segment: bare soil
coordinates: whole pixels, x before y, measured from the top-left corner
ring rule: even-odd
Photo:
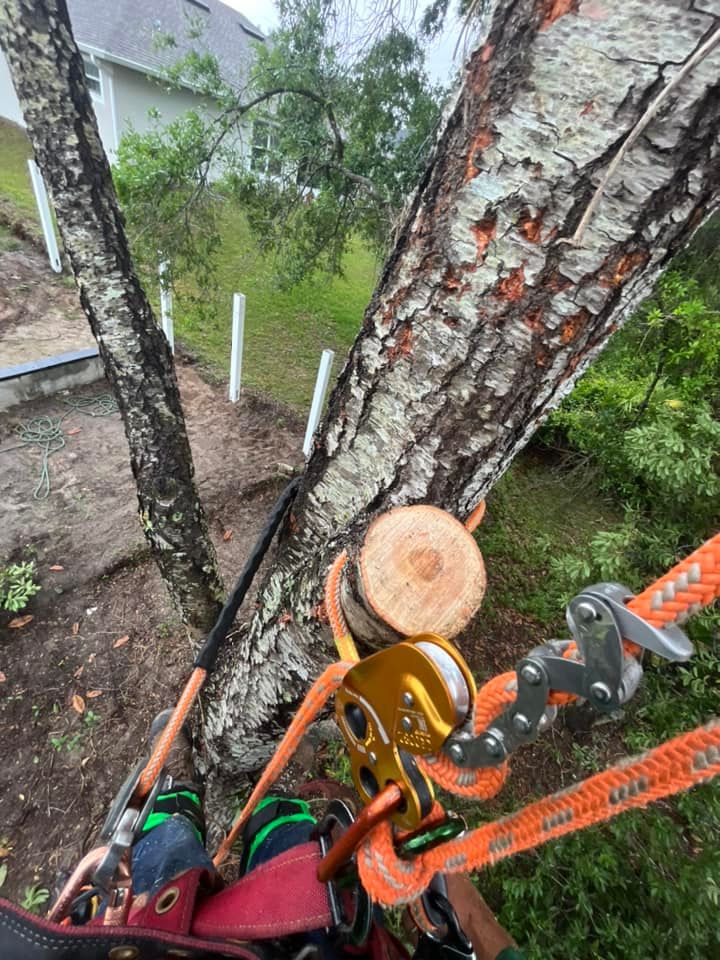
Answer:
[[[95,342],[86,319],[80,308],[74,284],[66,275],[56,275],[49,269],[46,255],[42,251],[25,244],[21,249],[0,255],[0,369],[94,346]]]
[[[172,703],[188,672],[191,649],[146,548],[136,513],[137,505],[120,415],[96,418],[74,413],[63,422],[67,446],[50,459],[51,493],[45,501],[32,500],[41,458],[36,448],[16,447],[15,425],[31,417],[64,413],[63,395],[21,406],[0,416],[0,457],[6,505],[0,539],[0,558],[34,557],[42,589],[25,611],[34,617],[25,627],[10,629],[11,615],[3,614],[0,623],[0,723],[3,759],[0,775],[0,848],[9,852],[3,895],[21,900],[25,886],[35,883],[52,886],[59,871],[73,864],[91,844],[113,794],[141,752],[144,737],[153,715]],[[178,374],[199,485],[227,586],[234,582],[271,505],[288,479],[283,465],[301,465],[302,425],[268,402],[245,396],[237,406],[228,403],[224,391],[206,385],[189,366],[178,363]]]
[[[4,506],[0,537],[0,562],[34,559],[42,590],[22,613],[31,619],[21,627],[10,627],[14,615],[0,613],[0,735],[3,763],[0,772],[0,862],[8,868],[1,894],[21,901],[28,885],[49,886],[91,846],[113,795],[140,754],[151,719],[160,710],[172,704],[188,673],[193,653],[142,537],[124,430],[118,413],[96,418],[70,409],[68,400],[105,393],[108,385],[100,383],[73,393],[44,398],[0,414],[0,461]],[[206,384],[181,351],[176,367],[200,491],[228,589],[233,584],[272,505],[293,469],[302,465],[303,424],[288,410],[245,392],[239,404],[229,404],[225,389]],[[25,243],[21,249],[0,254],[0,367],[10,366],[95,344],[71,282],[50,272],[43,252]],[[60,418],[66,446],[49,458],[50,494],[46,499],[33,499],[43,458],[39,447],[20,444],[16,429],[36,417]]]

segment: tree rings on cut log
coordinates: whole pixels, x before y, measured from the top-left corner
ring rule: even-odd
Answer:
[[[451,639],[466,626],[481,604],[485,592],[486,576],[482,556],[474,539],[462,523],[444,511],[427,504],[394,509],[376,518],[370,526],[359,552],[346,567],[341,590],[341,603],[353,634],[371,644],[390,642],[424,632],[433,632]]]

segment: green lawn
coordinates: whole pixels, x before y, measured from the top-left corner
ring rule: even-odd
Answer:
[[[305,414],[309,406],[320,356],[324,347],[336,351],[333,377],[339,372],[346,354],[357,333],[375,281],[378,265],[373,255],[358,241],[344,262],[345,275],[334,279],[319,274],[286,291],[276,286],[271,261],[259,251],[240,209],[230,204],[223,222],[223,244],[218,254],[220,290],[217,317],[215,322],[201,322],[176,310],[176,336],[197,354],[203,366],[217,379],[229,379],[232,293],[241,291],[247,297],[243,378],[243,386],[259,390]],[[25,132],[7,120],[0,120],[0,204],[8,205],[10,215],[39,225],[37,212],[26,163],[31,151]],[[0,239],[2,249],[15,242],[3,233]]]
[[[375,281],[378,266],[374,256],[358,241],[344,261],[344,277],[329,278],[322,274],[311,277],[290,289],[280,289],[275,281],[272,260],[261,253],[253,239],[244,217],[237,207],[229,205],[223,226],[223,243],[218,255],[220,292],[216,321],[211,322],[177,314],[176,333],[201,359],[216,376],[227,379],[230,353],[232,293],[237,291],[246,295],[246,314],[242,385],[264,392],[304,413],[309,406],[321,351],[325,348],[335,350],[334,377],[339,372],[348,349],[356,336]]]
[[[612,529],[622,520],[618,510],[591,485],[569,484],[567,478],[539,451],[531,450],[517,457],[510,469],[494,487],[488,499],[488,516],[477,530],[476,538],[493,578],[492,590],[488,591],[483,607],[483,620],[492,622],[498,611],[513,609],[536,620],[547,632],[543,640],[554,630],[567,632],[564,626],[564,607],[575,587],[552,569],[553,560],[569,554],[578,557],[587,556],[591,539],[601,531]]]
[[[26,161],[32,153],[27,137],[22,129],[10,121],[0,118],[0,202],[6,202],[11,209],[11,213],[26,222],[30,221],[39,227],[39,220]]]

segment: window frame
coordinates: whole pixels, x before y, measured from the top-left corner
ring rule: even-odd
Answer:
[[[277,136],[278,124],[268,117],[258,117],[253,120],[251,132],[250,153],[250,171],[260,177],[270,179],[279,179],[282,170],[280,165],[277,170],[271,168],[273,162],[272,155],[273,148],[272,143],[273,136]],[[265,128],[264,142],[260,143],[257,134],[261,128]]]
[[[81,51],[86,82],[88,90],[92,99],[100,103],[104,103],[104,86],[103,82],[102,71],[94,55]],[[92,76],[88,71],[88,65],[97,72],[97,76]],[[99,93],[93,88],[92,83],[97,83],[99,89]]]

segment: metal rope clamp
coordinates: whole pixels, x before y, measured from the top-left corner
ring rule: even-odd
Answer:
[[[140,836],[145,823],[154,805],[166,775],[161,771],[148,794],[142,801],[139,806],[134,803],[134,796],[148,759],[143,757],[138,763],[121,787],[116,795],[99,835],[99,843],[108,846],[108,851],[94,873],[92,879],[93,883],[106,893],[111,893],[120,863]]]
[[[586,700],[601,712],[611,712],[630,699],[636,691],[643,674],[642,667],[636,658],[625,653],[623,639],[670,661],[686,661],[693,655],[693,647],[686,635],[675,624],[656,628],[630,610],[626,604],[634,595],[619,583],[598,583],[584,590],[570,601],[566,611],[567,622],[577,647],[577,659],[567,652],[571,641],[554,641],[536,648],[518,663],[516,669],[517,694],[515,700],[486,731],[475,737],[461,730],[448,738],[442,750],[460,767],[477,768],[500,765],[519,745],[535,740],[554,720],[558,708],[547,705],[551,691],[567,693]]]

